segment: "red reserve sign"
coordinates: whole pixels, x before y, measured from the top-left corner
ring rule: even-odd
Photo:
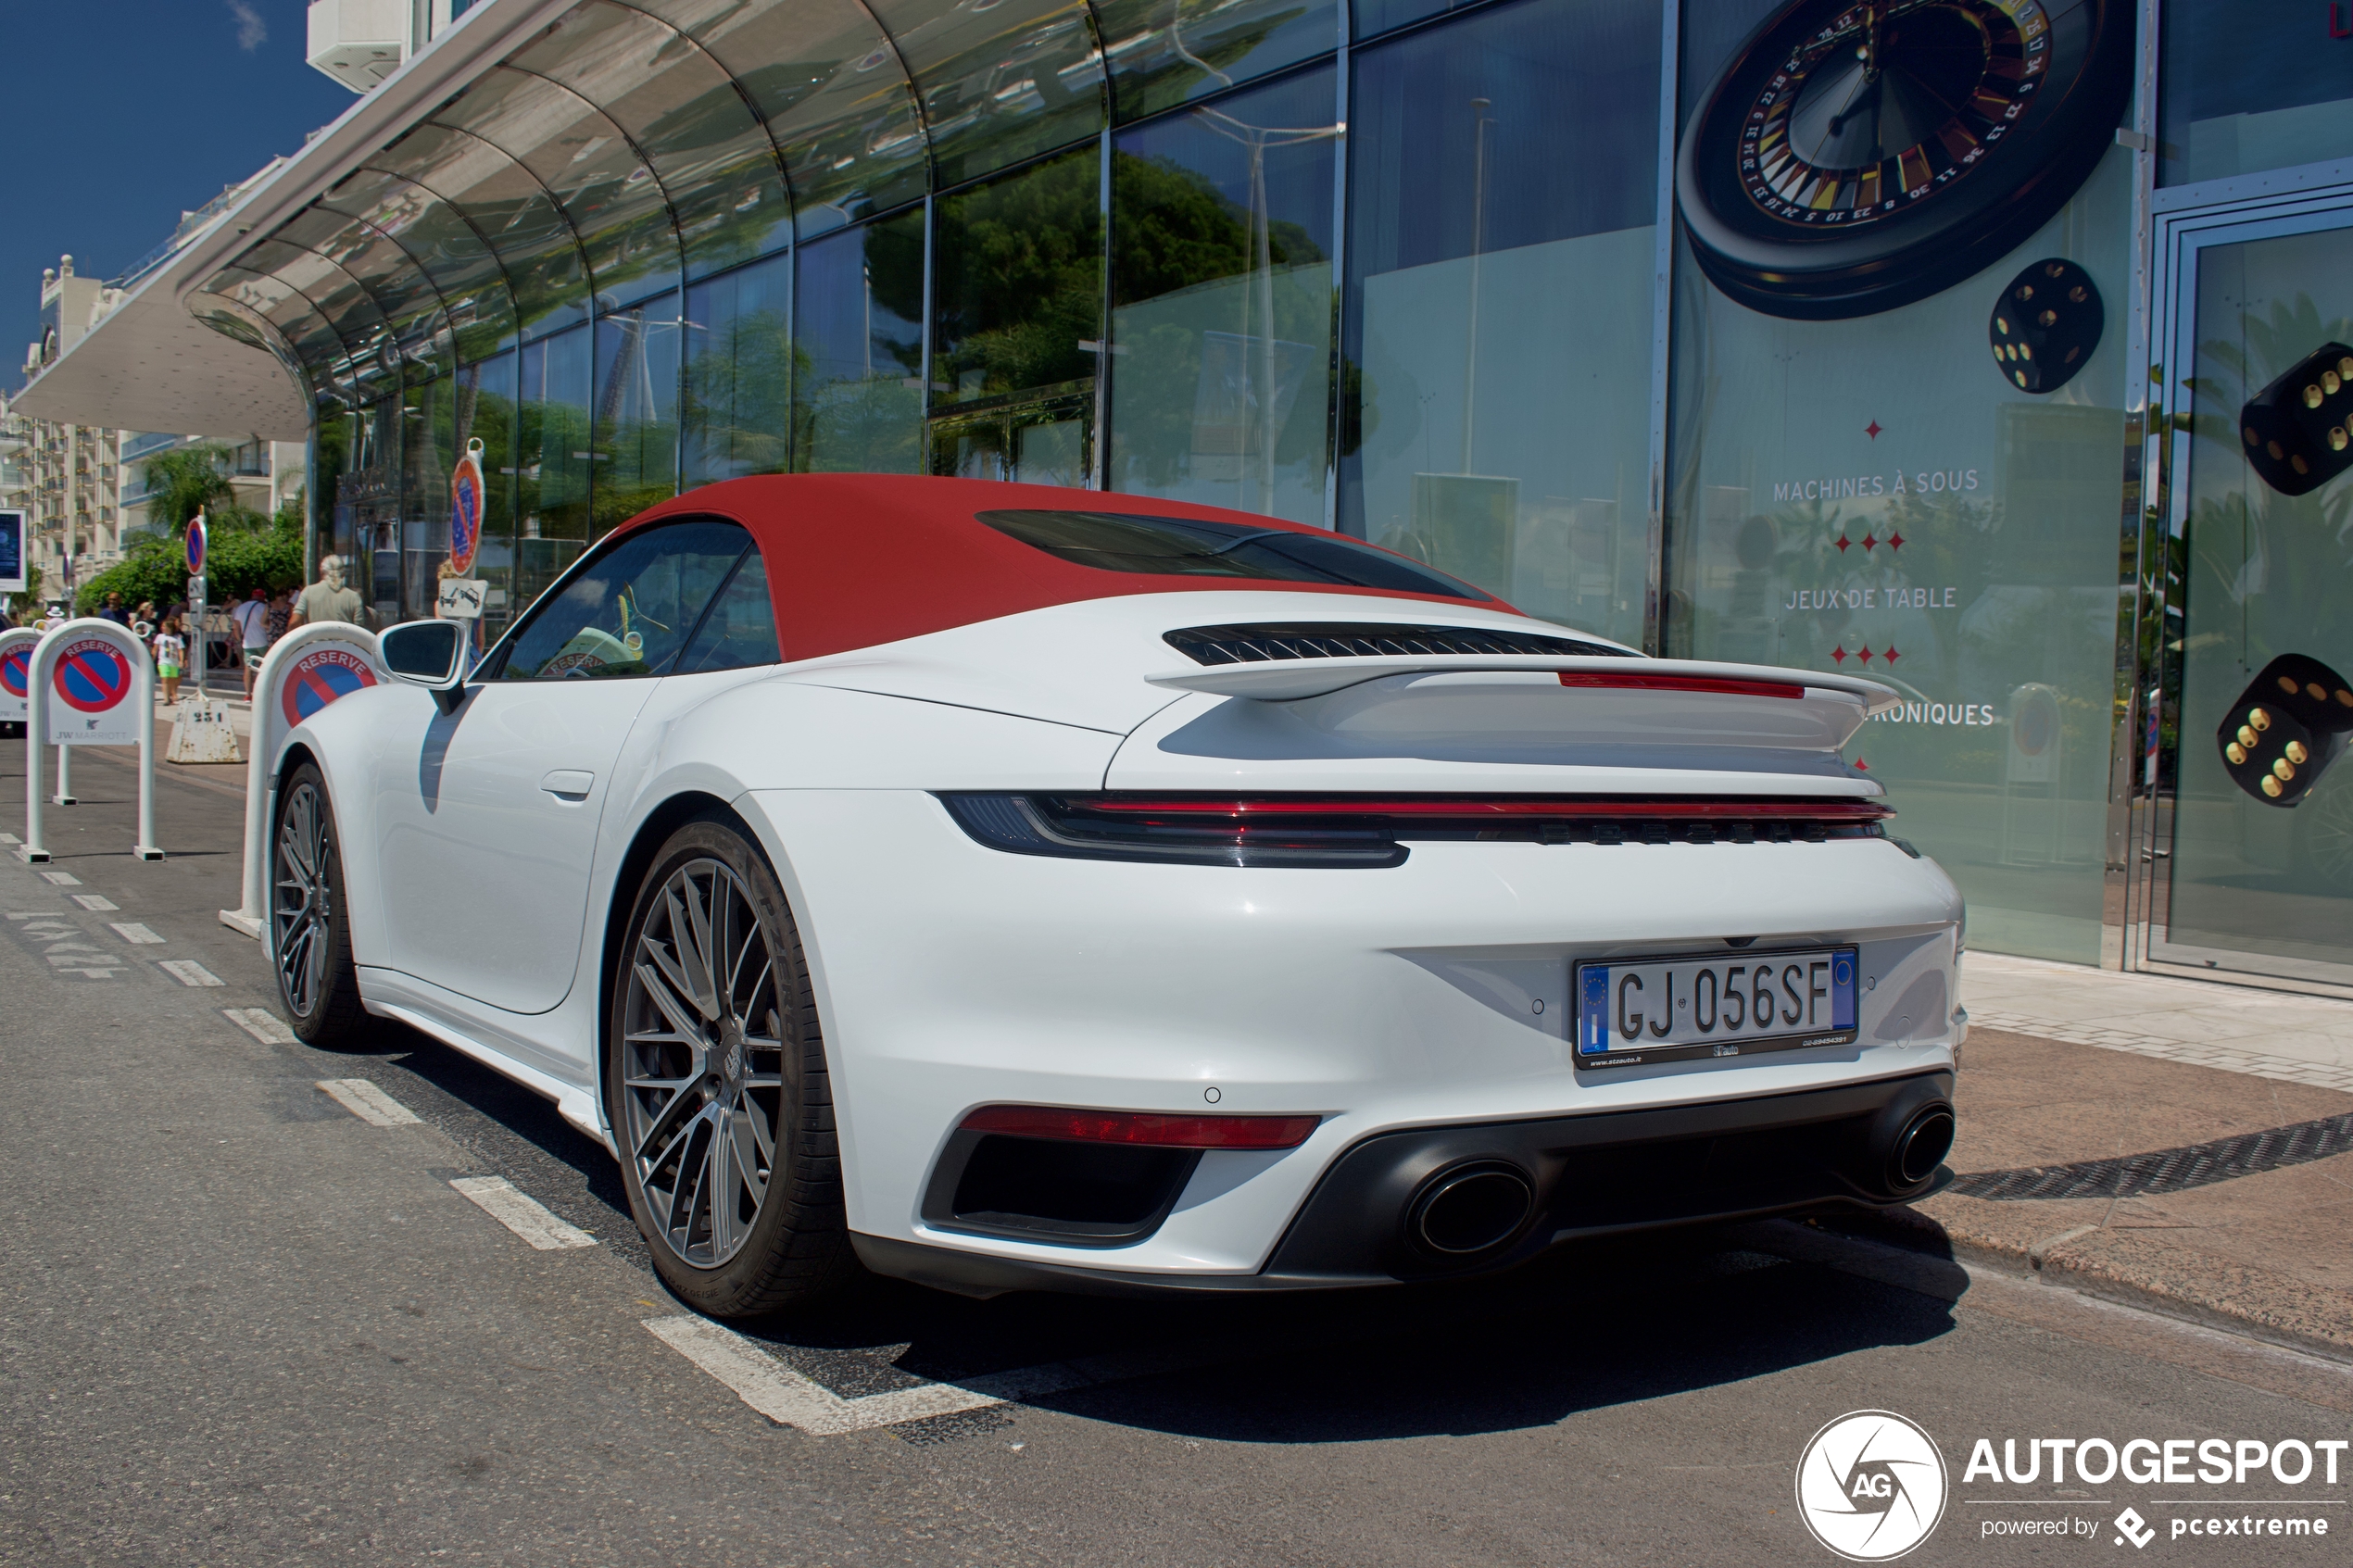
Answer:
[[[281,689],[281,708],[288,728],[298,725],[341,697],[377,683],[374,671],[363,655],[351,648],[329,645],[302,655],[287,671]]]

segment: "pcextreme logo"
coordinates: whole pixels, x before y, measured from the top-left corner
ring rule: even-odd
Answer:
[[[1876,1562],[1895,1559],[1912,1550],[1934,1530],[1944,1511],[1949,1488],[1943,1455],[1925,1430],[1904,1416],[1886,1411],[1868,1410],[1847,1413],[1826,1424],[1808,1441],[1796,1468],[1796,1503],[1806,1527],[1826,1549],[1851,1562]]]

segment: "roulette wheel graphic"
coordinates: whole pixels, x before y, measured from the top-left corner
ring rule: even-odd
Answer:
[[[1678,149],[1678,203],[1701,269],[1726,295],[1758,311],[1791,319],[1843,319],[1888,310],[1934,294],[1992,264],[2042,227],[2090,174],[2110,144],[2130,95],[2133,68],[2133,9],[2120,0],[1795,0],[1766,22],[1731,57],[1704,94]]]

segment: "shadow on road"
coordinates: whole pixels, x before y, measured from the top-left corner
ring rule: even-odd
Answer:
[[[1324,1443],[1512,1430],[1549,1424],[1583,1411],[1705,1389],[1881,1347],[1927,1343],[1953,1327],[1947,1302],[1816,1266],[1741,1249],[1725,1231],[1704,1228],[1570,1246],[1503,1280],[1311,1295],[1153,1301],[1022,1293],[978,1301],[888,1280],[873,1280],[819,1310],[743,1328],[804,1374],[846,1398],[1055,1362],[1164,1357],[1185,1369],[1115,1380],[1035,1401],[1104,1421],[1189,1436],[1277,1443]],[[514,1179],[624,1255],[644,1258],[612,1158],[534,1094],[447,1047],[405,1029],[392,1030],[382,1061],[436,1089],[484,1124],[435,1118],[491,1165],[531,1167]]]

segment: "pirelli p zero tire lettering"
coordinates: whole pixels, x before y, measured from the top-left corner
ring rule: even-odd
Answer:
[[[315,1047],[348,1048],[364,1044],[372,1023],[361,1002],[350,938],[348,899],[335,816],[321,772],[314,763],[304,762],[289,775],[281,790],[271,837],[269,929],[272,964],[282,1002],[297,1036]]]
[[[606,1057],[607,1099],[632,1210],[663,1279],[688,1303],[717,1317],[757,1317],[825,1296],[857,1273],[843,1207],[841,1170],[823,1040],[797,928],[765,858],[731,820],[700,820],[683,826],[661,847],[640,884],[619,953]]]

